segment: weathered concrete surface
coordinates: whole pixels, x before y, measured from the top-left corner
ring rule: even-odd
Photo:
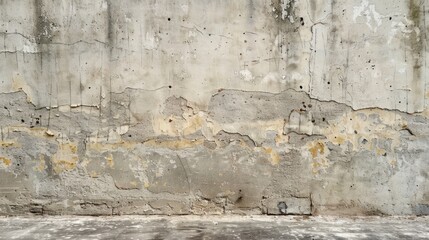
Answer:
[[[296,1],[288,0],[254,1],[241,0],[118,1],[22,1],[2,0],[0,6],[0,215],[33,214],[117,215],[122,214],[206,214],[233,213],[254,214],[429,215],[429,119],[427,76],[427,0],[361,1]]]
[[[331,218],[312,217],[308,218],[298,217],[268,217],[258,216],[254,217],[232,216],[208,216],[202,217],[188,216],[176,217],[178,216],[164,217],[155,216],[149,217],[70,217],[0,218],[0,239],[4,240],[19,239],[74,239],[78,240],[95,239],[234,239],[369,239],[373,240],[384,239],[429,239],[429,223],[427,218],[374,218],[370,217],[360,218]]]

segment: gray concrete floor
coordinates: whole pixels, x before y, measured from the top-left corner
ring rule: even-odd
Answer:
[[[174,216],[170,217],[164,216],[153,216],[149,217],[141,216],[95,217],[25,217],[0,218],[0,239],[4,240],[19,239],[82,239],[198,239],[328,239],[429,239],[429,217],[376,217],[354,218],[320,217],[299,217],[283,216],[279,217],[267,216]]]

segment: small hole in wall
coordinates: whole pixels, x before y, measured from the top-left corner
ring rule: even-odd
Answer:
[[[169,118],[169,122],[172,122],[174,120],[170,119]]]
[[[299,86],[301,90],[302,88],[303,90],[303,86]]]
[[[171,85],[168,86],[171,90],[172,86]]]
[[[25,120],[23,119],[20,120],[22,121],[20,122],[25,123]]]
[[[330,83],[328,80],[327,84],[329,85]]]
[[[168,21],[172,20],[170,19],[172,18],[168,18]]]
[[[287,214],[287,209],[288,207],[285,202],[279,202],[277,206],[280,213],[283,214]]]
[[[128,137],[132,137],[131,133],[130,135],[129,133]]]
[[[389,17],[389,20],[392,20],[392,17]]]
[[[325,121],[325,118],[322,118],[322,121]]]

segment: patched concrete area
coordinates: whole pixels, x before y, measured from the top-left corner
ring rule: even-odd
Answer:
[[[429,218],[376,218],[372,217],[358,218],[312,217],[308,218],[300,217],[268,217],[218,216],[186,217],[68,217],[28,218],[0,218],[0,239],[4,240],[19,239],[42,239],[46,240],[67,239],[85,240],[96,239],[182,239],[287,239],[369,239],[373,240],[386,239],[429,239]]]
[[[429,215],[429,95],[427,42],[429,2],[424,0],[336,0],[324,1],[272,0],[262,1],[240,0],[149,0],[135,1],[91,0],[61,1],[39,0],[25,1],[3,0],[0,4],[0,215],[135,215],[235,214],[302,215]]]

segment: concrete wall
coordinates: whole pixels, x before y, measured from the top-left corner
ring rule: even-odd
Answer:
[[[0,0],[0,214],[155,214],[243,213],[248,214],[401,214],[429,214],[429,128],[427,44],[429,2],[424,0],[269,0],[174,0],[117,0]]]

